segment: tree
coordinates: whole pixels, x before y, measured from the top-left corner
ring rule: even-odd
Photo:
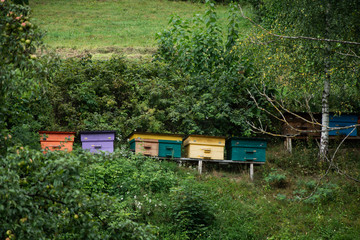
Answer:
[[[40,109],[38,104],[41,94],[41,77],[44,72],[35,54],[36,49],[41,43],[42,34],[38,29],[31,21],[29,7],[15,4],[8,0],[0,1],[0,140],[0,155],[4,153],[11,140],[14,142],[26,141],[25,132],[31,133],[32,127],[28,123],[33,120],[33,115]]]
[[[259,83],[252,77],[253,71],[251,63],[246,56],[240,57],[239,50],[235,42],[241,37],[239,26],[240,17],[235,6],[230,5],[227,29],[221,28],[216,14],[214,5],[211,1],[207,0],[206,4],[208,8],[204,15],[197,15],[190,19],[184,20],[178,17],[173,17],[170,22],[170,28],[158,34],[159,49],[157,55],[157,60],[169,63],[174,68],[184,75],[176,92],[182,97],[174,97],[171,104],[178,109],[171,108],[172,115],[177,117],[179,124],[185,133],[211,134],[218,135],[250,135],[250,128],[245,121],[259,117],[264,117],[256,108],[247,94],[247,89],[251,89]]]
[[[299,0],[293,1],[268,1],[264,0],[259,6],[262,25],[269,30],[265,35],[258,35],[254,38],[256,42],[261,44],[267,55],[262,63],[268,66],[263,72],[263,78],[270,85],[275,83],[280,90],[280,95],[295,99],[302,95],[312,96],[316,101],[311,110],[318,110],[321,105],[322,123],[320,147],[320,158],[325,159],[328,152],[329,136],[329,112],[357,111],[359,103],[352,99],[346,100],[343,93],[347,92],[351,94],[354,90],[359,88],[358,82],[360,71],[359,67],[360,37],[358,33],[359,27],[359,17],[355,17],[360,13],[360,1],[354,0],[345,2],[332,0],[322,1]],[[356,99],[360,98],[357,93]]]

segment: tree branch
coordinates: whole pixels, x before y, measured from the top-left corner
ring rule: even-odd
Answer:
[[[276,34],[266,29],[259,24],[254,21],[248,17],[244,14],[241,7],[239,5],[239,7],[242,17],[248,20],[256,26],[264,31],[270,35],[271,35],[278,38],[285,39],[297,40],[301,39],[303,40],[320,41],[325,42],[340,43],[348,45],[360,45],[360,42],[346,41],[342,40],[330,39],[322,38],[318,38],[303,36],[289,36]]]

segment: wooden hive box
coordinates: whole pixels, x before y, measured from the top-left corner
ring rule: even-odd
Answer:
[[[111,153],[114,151],[114,144],[116,131],[82,131],[80,133],[82,145],[82,148],[90,151],[91,152],[95,153],[99,151],[105,151]]]
[[[185,153],[184,157],[188,158],[205,159],[211,159],[222,160],[224,159],[224,155],[225,137],[220,137],[200,135],[190,135],[184,140],[183,144],[185,149]]]
[[[130,148],[137,153],[141,153],[145,155],[152,156],[167,157],[176,158],[180,158],[181,156],[182,135],[176,134],[170,134],[139,132],[134,132],[129,137],[130,144]]]
[[[284,116],[288,124],[284,123],[283,122],[282,131],[282,135],[290,136],[303,137],[309,136],[316,137],[320,137],[320,132],[321,128],[320,125],[312,124],[314,123],[306,122],[308,121],[312,121],[312,119],[310,115],[306,113],[295,113],[300,117],[297,117],[291,114],[285,114]],[[313,114],[314,119],[319,123],[321,123],[321,114]],[[302,118],[306,119],[307,120],[307,121],[304,120]],[[296,131],[299,130],[301,131]]]
[[[267,143],[265,139],[259,138],[247,138],[233,137],[229,139],[227,139],[226,144],[227,156],[229,160],[240,161],[244,161],[265,162],[266,160],[266,151]]]
[[[329,127],[344,127],[353,125],[357,124],[358,120],[358,116],[356,115],[345,115],[335,116],[334,114],[330,114],[329,119]],[[357,136],[357,131],[356,127],[354,128],[350,128],[337,130],[333,130],[329,132],[329,136],[343,135],[356,136]]]
[[[40,137],[41,148],[45,151],[43,152],[50,151],[56,151],[54,150],[66,151],[71,152],[73,149],[73,144],[75,136],[75,132],[71,132],[51,131],[39,131]]]

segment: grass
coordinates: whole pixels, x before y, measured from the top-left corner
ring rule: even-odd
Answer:
[[[121,52],[131,56],[137,57],[139,55],[149,55],[156,50],[156,42],[155,35],[167,27],[171,15],[175,14],[185,18],[189,18],[198,13],[203,13],[205,9],[205,5],[179,1],[155,0],[79,0],[75,1],[69,0],[30,0],[30,6],[33,11],[34,22],[47,33],[44,41],[49,47],[54,48],[61,54],[67,56],[76,56],[83,53],[86,50],[93,54],[98,54],[101,58],[115,52]],[[221,22],[225,22],[226,16],[226,6],[216,6]],[[247,29],[248,24],[244,24],[243,28]]]
[[[250,182],[247,173],[236,175],[224,173],[215,173],[205,174],[198,179],[200,183],[206,185],[213,190],[209,197],[216,205],[218,212],[218,224],[214,239],[358,239],[360,230],[359,211],[359,185],[336,172],[331,172],[323,178],[318,189],[313,188],[322,174],[321,166],[315,171],[305,163],[317,165],[311,157],[313,151],[302,147],[295,148],[293,155],[288,154],[280,144],[271,144],[268,150],[267,165],[255,168],[255,182]],[[339,156],[336,161],[347,173],[353,176],[359,176],[359,163],[360,151],[346,149]],[[280,187],[271,185],[265,180],[267,176],[276,169],[276,173],[285,173],[288,185]],[[297,196],[304,190],[303,201],[297,200]],[[348,156],[344,154],[351,151]]]

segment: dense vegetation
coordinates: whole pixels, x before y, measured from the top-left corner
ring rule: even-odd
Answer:
[[[301,145],[292,156],[281,154],[279,150],[270,151],[267,165],[257,171],[255,183],[251,183],[245,174],[226,172],[213,170],[212,174],[199,176],[191,169],[179,169],[174,163],[162,162],[140,156],[136,156],[124,149],[109,155],[94,155],[78,149],[71,153],[51,152],[45,155],[39,151],[26,148],[17,148],[9,149],[7,156],[1,159],[0,178],[0,235],[5,238],[9,236],[13,239],[91,239],[284,239],[356,239],[360,230],[358,200],[360,193],[360,187],[334,174],[329,174],[319,186],[313,175],[322,168],[313,164],[316,152],[307,151]],[[348,171],[359,176],[359,163],[360,155],[358,151],[346,151],[337,163],[347,167]]]
[[[287,154],[276,139],[270,140],[266,166],[256,169],[255,182],[249,181],[246,172],[226,166],[222,168],[207,166],[208,174],[197,175],[192,166],[180,167],[170,162],[161,162],[131,153],[122,141],[132,130],[159,132],[249,136],[251,132],[248,123],[259,119],[267,127],[277,131],[277,123],[258,109],[249,93],[256,99],[262,108],[271,110],[271,105],[261,97],[258,90],[266,85],[265,93],[274,97],[285,97],[288,106],[296,110],[301,109],[302,94],[291,91],[297,86],[315,99],[310,107],[318,110],[320,99],[315,90],[321,89],[321,83],[315,81],[319,68],[315,68],[305,54],[297,55],[305,45],[297,49],[283,40],[278,45],[252,44],[274,39],[256,32],[249,39],[241,28],[240,13],[236,6],[230,4],[226,24],[217,15],[214,4],[208,2],[204,14],[188,19],[173,16],[167,29],[157,34],[158,48],[152,61],[131,61],[120,56],[104,61],[95,60],[89,55],[79,59],[61,59],[51,55],[38,57],[34,54],[42,39],[42,34],[32,21],[28,8],[5,1],[0,2],[0,28],[1,126],[0,139],[0,237],[7,239],[267,239],[357,239],[360,233],[359,214],[360,186],[348,177],[360,178],[360,152],[355,148],[340,149],[335,162],[316,162],[318,152],[313,141],[298,142],[292,155]],[[37,130],[101,130],[117,130],[118,146],[113,154],[92,154],[85,152],[76,144],[74,152],[51,152],[44,154],[39,151]],[[343,86],[339,80],[333,83],[332,102],[335,110],[357,111],[359,101],[356,83],[352,88]],[[265,1],[255,8],[262,23],[271,29],[275,24],[268,17],[280,9],[273,5],[277,1]],[[346,76],[349,83],[357,74],[356,60],[342,63],[353,71],[353,75],[341,70],[337,77]],[[293,66],[299,65],[301,71],[293,72],[294,68],[280,68],[290,58]],[[309,85],[305,78],[297,79],[301,74],[314,72]],[[329,150],[334,153],[339,140]],[[352,100],[343,98],[349,92]],[[281,53],[276,56],[277,48],[281,48]]]

